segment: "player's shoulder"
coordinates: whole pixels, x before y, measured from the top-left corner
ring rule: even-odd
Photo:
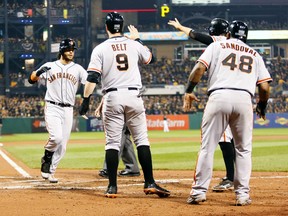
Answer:
[[[220,41],[224,41],[228,39],[224,36],[222,35],[218,35],[220,36],[211,36],[211,38],[212,38],[214,42]]]

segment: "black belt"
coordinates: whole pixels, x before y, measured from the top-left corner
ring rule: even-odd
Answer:
[[[74,107],[72,105],[68,104],[60,103],[52,101],[46,100],[48,102],[52,104],[57,105],[61,107]]]
[[[104,91],[106,93],[113,91],[118,91],[118,89],[116,88],[110,88]],[[128,87],[128,90],[138,90],[138,88],[134,87]]]

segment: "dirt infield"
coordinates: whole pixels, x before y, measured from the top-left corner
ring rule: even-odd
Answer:
[[[253,172],[251,180],[251,191],[252,205],[241,207],[234,206],[235,195],[232,191],[220,193],[213,193],[210,189],[207,195],[207,201],[198,205],[187,205],[186,200],[190,191],[192,180],[193,171],[173,171],[155,170],[154,175],[155,179],[163,186],[171,191],[171,196],[168,198],[159,198],[154,195],[150,195],[146,196],[143,192],[143,176],[130,178],[118,177],[118,185],[119,197],[115,199],[104,198],[103,194],[107,186],[107,179],[102,178],[97,175],[98,170],[66,170],[60,169],[56,171],[60,181],[56,184],[51,184],[42,179],[38,170],[34,169],[29,169],[19,162],[19,165],[33,177],[29,178],[24,178],[15,170],[0,156],[0,215],[11,216],[17,215],[26,216],[39,216],[43,215],[56,216],[68,216],[123,215],[148,216],[160,215],[164,216],[205,215],[251,215],[255,216],[260,215],[288,215],[287,196],[288,198],[288,173],[283,172],[275,173],[267,173]],[[225,174],[222,172],[214,172],[213,178],[210,186],[217,184],[219,180]]]

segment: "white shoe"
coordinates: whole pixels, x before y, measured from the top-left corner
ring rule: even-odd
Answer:
[[[58,183],[58,179],[54,177],[54,174],[49,174],[49,175],[48,179],[50,183]]]
[[[201,202],[205,202],[206,200],[206,194],[204,193],[205,194],[194,195],[190,195],[187,200],[187,203],[190,204],[199,204]]]
[[[236,202],[235,205],[238,206],[243,206],[250,205],[252,201],[249,196],[247,197],[242,197],[236,198]]]
[[[41,172],[41,175],[43,179],[48,179],[50,174],[48,173]]]

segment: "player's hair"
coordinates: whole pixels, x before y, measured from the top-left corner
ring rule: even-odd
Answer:
[[[246,23],[241,21],[235,20],[230,24],[229,29],[229,31],[231,35],[231,37],[236,38],[237,38],[245,43],[246,43],[248,35],[248,27]]]
[[[214,36],[218,36],[223,34],[227,34],[229,31],[229,24],[227,20],[220,18],[214,18],[211,22],[209,27],[208,28],[209,35]]]
[[[111,12],[107,14],[105,23],[106,23],[107,28],[109,32],[113,34],[118,33],[122,33],[123,31],[124,18],[119,13],[115,12]]]

